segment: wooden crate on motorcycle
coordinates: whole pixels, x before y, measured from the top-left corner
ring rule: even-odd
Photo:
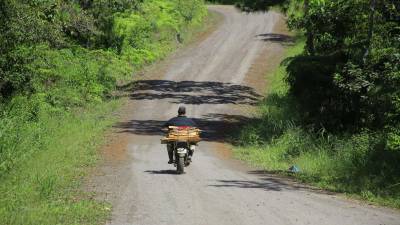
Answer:
[[[187,128],[175,127],[171,126],[167,129],[169,129],[169,131],[166,137],[162,138],[161,141],[162,144],[166,144],[170,142],[179,141],[187,141],[191,143],[196,143],[201,141],[200,134],[201,130],[197,128],[193,128],[191,127]]]

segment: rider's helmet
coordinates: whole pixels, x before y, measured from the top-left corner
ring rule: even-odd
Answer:
[[[186,108],[184,106],[180,106],[178,110],[178,115],[185,115],[186,113]]]

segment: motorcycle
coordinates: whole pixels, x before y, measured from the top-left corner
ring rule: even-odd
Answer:
[[[160,140],[162,144],[169,144],[168,148],[172,148],[174,160],[174,165],[176,168],[178,174],[183,174],[185,167],[190,165],[191,160],[191,156],[197,144],[200,140],[200,130],[196,128],[192,127],[181,127],[169,126],[168,129],[168,133],[166,137]]]
[[[185,167],[190,165],[191,160],[189,158],[192,150],[193,152],[194,150],[194,145],[192,145],[187,141],[173,141],[171,144],[173,149],[174,163],[175,168],[176,166],[177,172],[178,174],[182,174],[184,173],[184,169]]]

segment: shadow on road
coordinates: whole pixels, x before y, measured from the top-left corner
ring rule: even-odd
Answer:
[[[176,170],[145,170],[147,171],[143,171],[146,173],[156,175],[160,174],[167,175],[181,175],[179,174],[178,174]]]
[[[118,89],[128,94],[129,97],[134,100],[144,100],[167,99],[172,103],[197,105],[202,104],[236,104],[255,105],[262,96],[257,93],[253,88],[246,86],[220,82],[215,82],[181,81],[177,82],[168,80],[144,80],[142,81],[136,81],[120,87]]]
[[[266,34],[262,34],[256,35],[256,37],[263,41],[268,42],[273,42],[282,44],[286,45],[290,45],[294,44],[294,38],[290,36],[282,34],[268,33],[264,33]]]
[[[247,105],[256,105],[262,96],[257,93],[253,88],[246,86],[229,83],[218,82],[180,81],[177,82],[168,80],[144,80],[132,82],[123,86],[118,87],[119,90],[134,100],[154,100],[165,99],[171,103],[200,105],[198,104],[224,104]],[[198,125],[199,128],[203,130],[202,136],[203,140],[210,141],[229,142],[229,138],[234,131],[254,119],[239,115],[217,114],[208,114],[199,118],[193,118]],[[121,129],[121,133],[129,133],[139,135],[163,135],[161,128],[166,121],[150,120],[131,120],[131,121],[119,123],[114,126]]]
[[[224,104],[247,105],[256,105],[262,97],[251,87],[229,83],[215,82],[184,81],[156,80],[143,80],[129,83],[129,84],[118,87],[119,91],[134,100],[155,100],[164,99],[170,103],[199,105],[202,104]],[[198,125],[199,128],[203,130],[202,137],[204,141],[232,142],[228,139],[233,132],[254,119],[239,115],[217,114],[208,114],[198,118],[193,118]],[[153,120],[131,120],[129,121],[116,124],[114,127],[119,128],[120,133],[129,133],[139,135],[165,135],[161,129],[165,121]]]
[[[282,179],[282,176],[276,177],[273,175],[278,173],[283,174],[281,173],[285,171],[273,171],[258,170],[250,171],[249,170],[248,174],[256,175],[257,179],[251,180],[216,180],[217,184],[208,185],[214,187],[230,187],[234,188],[255,189],[263,189],[266,191],[279,191],[288,190],[305,191],[309,191],[327,194],[335,194],[321,190],[317,188],[307,186],[296,182],[289,178],[285,179]]]
[[[214,114],[208,114],[200,118],[192,118],[197,124],[199,128],[203,131],[201,135],[202,139],[206,141],[225,142],[234,142],[231,137],[235,135],[240,128],[242,126],[252,121],[257,120],[255,119],[240,115]],[[153,120],[129,120],[131,121],[118,123],[113,127],[119,128],[121,133],[127,133],[139,135],[163,135],[165,134],[161,129],[165,121]]]

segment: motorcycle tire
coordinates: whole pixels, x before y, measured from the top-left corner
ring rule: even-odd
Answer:
[[[177,165],[177,173],[179,174],[183,174],[184,172],[185,162],[184,157],[180,157],[176,160],[178,160]]]

